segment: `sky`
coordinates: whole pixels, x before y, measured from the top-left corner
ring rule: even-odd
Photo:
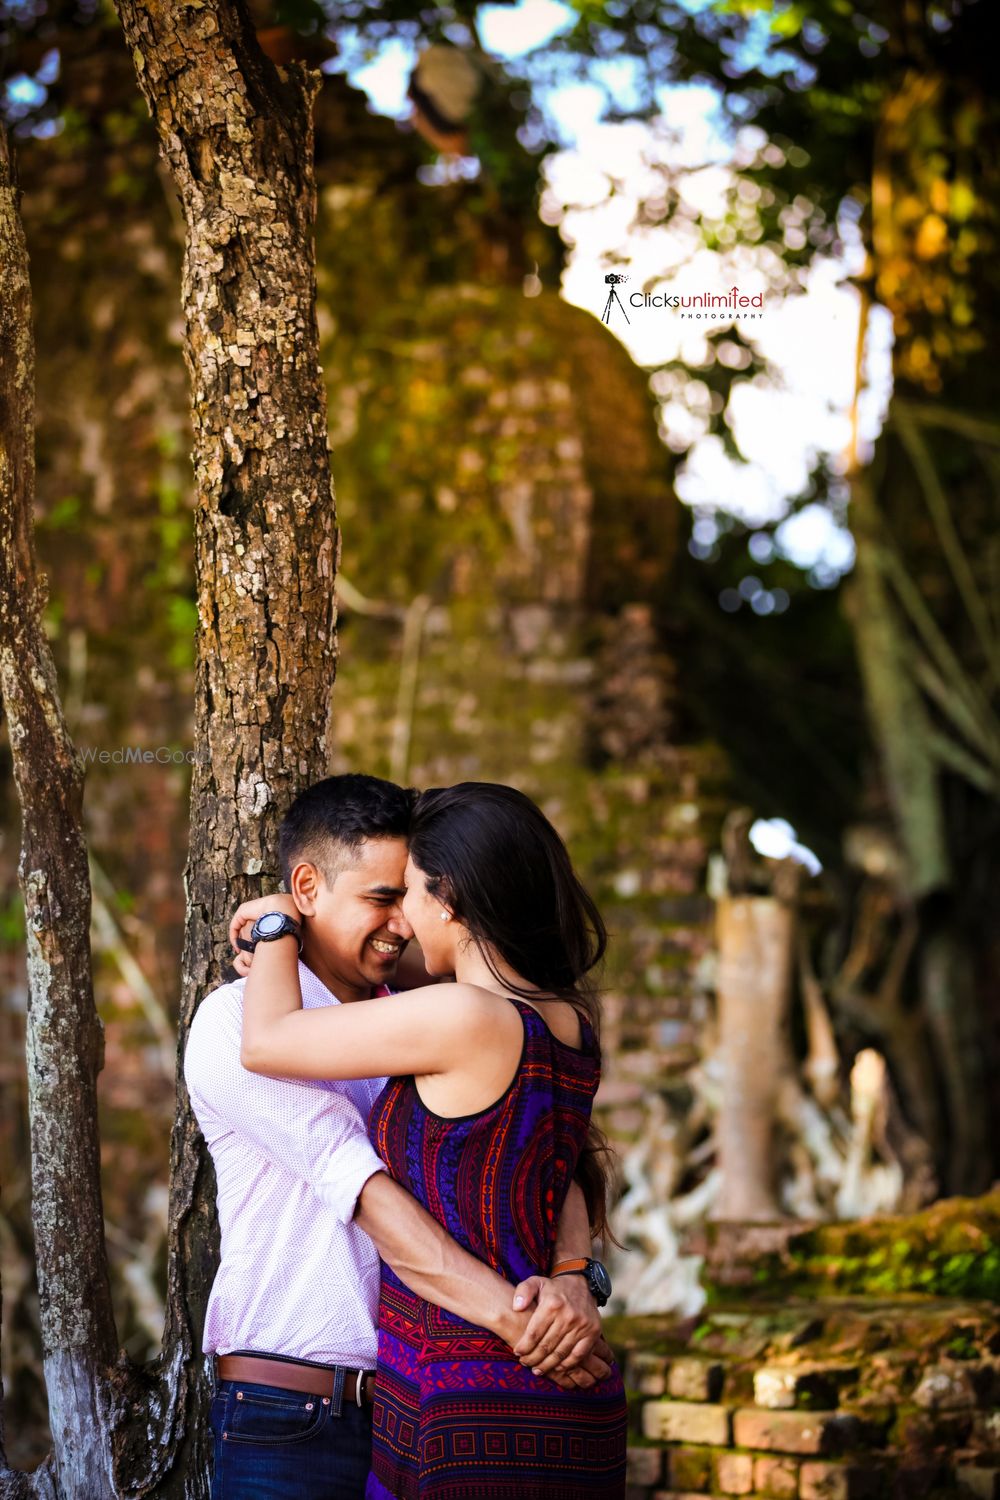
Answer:
[[[568,301],[602,316],[609,251],[628,283],[618,288],[624,312],[613,306],[608,326],[639,364],[652,369],[678,357],[696,368],[702,359],[706,336],[695,320],[683,321],[673,309],[629,305],[629,294],[642,289],[683,295],[738,287],[744,293],[765,292],[768,282],[754,247],[735,247],[724,259],[697,246],[683,226],[630,228],[638,196],[651,183],[650,155],[684,174],[684,198],[710,213],[727,188],[733,143],[720,131],[715,93],[708,87],[681,84],[660,90],[661,120],[657,131],[642,123],[611,124],[600,121],[604,92],[597,84],[575,83],[549,90],[541,101],[566,145],[546,163],[549,190],[542,203],[571,246],[561,292]],[[717,438],[705,435],[707,388],[666,382],[658,386],[662,436],[669,447],[686,455],[677,479],[678,494],[703,519],[695,555],[709,556],[712,546],[712,514],[719,508],[755,527],[773,524],[787,512],[789,499],[802,493],[818,454],[843,456],[849,444],[859,313],[858,298],[846,279],[856,264],[849,245],[844,259],[816,264],[804,294],[769,295],[757,319],[739,325],[779,372],[779,384],[741,382],[729,408],[734,434],[747,463],[730,459]],[[851,535],[824,504],[808,504],[777,527],[777,550],[808,571],[816,586],[831,586],[852,564]],[[476,19],[485,48],[500,57],[514,57],[542,44],[572,22],[574,12],[557,0],[522,0],[518,6],[482,6]],[[383,47],[376,58],[347,70],[378,112],[402,118],[410,112],[405,90],[415,54],[408,45],[396,40]],[[889,324],[876,315],[868,332],[867,389],[859,410],[862,448],[867,451],[878,432],[889,397]],[[620,101],[628,86],[627,69],[611,80]],[[608,174],[619,179],[619,191],[607,198]],[[564,203],[580,205],[563,214]]]

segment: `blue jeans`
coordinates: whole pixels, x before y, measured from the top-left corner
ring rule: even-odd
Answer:
[[[333,1397],[326,1399],[259,1384],[219,1380],[212,1403],[210,1421],[214,1439],[214,1467],[212,1500],[362,1500],[371,1460],[372,1426],[370,1409],[342,1401],[342,1375],[337,1381]]]

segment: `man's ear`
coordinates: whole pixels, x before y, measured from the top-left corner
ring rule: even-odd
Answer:
[[[325,884],[324,876],[315,865],[308,861],[300,861],[292,870],[289,882],[289,892],[292,896],[300,913],[306,917],[315,917],[317,897],[320,887]]]

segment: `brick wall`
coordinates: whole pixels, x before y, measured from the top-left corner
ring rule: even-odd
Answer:
[[[919,1500],[1000,1497],[1000,1314],[995,1304],[905,1300],[890,1302],[814,1302],[772,1310],[716,1309],[680,1325],[652,1318],[612,1320],[609,1334],[624,1358],[631,1421],[627,1500],[686,1500],[695,1496],[761,1495],[777,1500]]]

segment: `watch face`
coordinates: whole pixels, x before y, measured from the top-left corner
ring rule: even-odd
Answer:
[[[612,1283],[606,1268],[598,1261],[591,1261],[589,1272],[589,1278],[595,1297],[602,1305],[610,1298],[612,1290]]]
[[[281,913],[266,913],[259,918],[256,925],[259,934],[265,937],[281,932],[285,924],[285,916]]]

